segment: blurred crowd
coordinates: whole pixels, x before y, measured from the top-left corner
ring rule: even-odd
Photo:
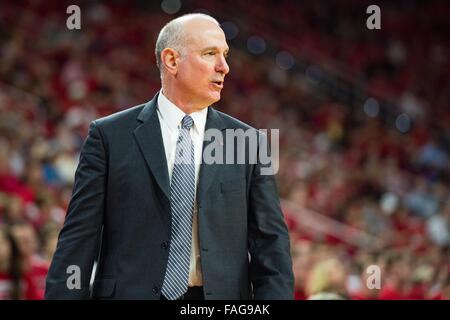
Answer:
[[[396,4],[381,2],[382,30],[372,31],[365,26],[367,4],[360,1],[286,1],[230,2],[184,0],[178,14],[195,11],[209,13],[228,26],[226,32],[230,48],[230,72],[218,108],[258,128],[280,128],[279,191],[283,199],[366,233],[374,239],[371,245],[349,243],[343,238],[312,230],[303,223],[300,213],[289,208],[283,210],[290,230],[297,299],[450,299],[450,138],[449,41],[445,34],[449,24],[450,4],[443,1],[400,1]],[[158,31],[172,16],[164,12],[160,2],[132,1],[80,1],[82,30],[68,30],[66,8],[71,2],[31,0],[0,2],[0,299],[43,299],[45,278],[69,202],[80,149],[92,120],[150,100],[160,87],[159,73],[155,65],[154,45]],[[256,35],[265,39],[263,53],[249,52],[245,39]],[[373,288],[367,284],[372,281],[369,265],[381,270],[380,286]],[[288,52],[294,66],[278,61],[272,52]],[[332,93],[320,85],[331,78],[336,84]],[[395,120],[402,113],[408,121],[406,129]]]

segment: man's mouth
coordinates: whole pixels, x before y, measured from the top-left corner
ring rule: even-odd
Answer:
[[[217,81],[212,81],[212,82],[216,87],[223,88],[223,81],[219,81],[221,80]]]

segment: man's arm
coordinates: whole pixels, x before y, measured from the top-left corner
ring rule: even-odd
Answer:
[[[106,174],[106,152],[103,139],[95,121],[90,125],[88,136],[82,148],[78,167],[76,171],[73,191],[63,228],[60,233],[57,246],[46,281],[45,299],[89,299],[89,283],[95,258],[98,251],[99,237],[103,220]],[[76,288],[77,281],[77,270],[80,270],[79,277],[80,288]]]
[[[251,257],[250,266],[250,276],[253,287],[254,299],[280,299],[289,300],[294,298],[294,278],[292,270],[292,262],[290,252],[290,244],[288,232],[282,213],[274,175],[261,175],[261,169],[267,166],[261,165],[259,158],[252,174],[250,189],[249,216],[249,249]],[[259,134],[260,147],[263,143],[267,145],[267,137],[263,134]]]

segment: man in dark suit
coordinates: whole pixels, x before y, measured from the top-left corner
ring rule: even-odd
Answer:
[[[46,282],[46,299],[57,299],[287,299],[293,299],[293,276],[288,232],[281,211],[274,176],[261,173],[264,167],[260,161],[228,164],[206,163],[203,152],[210,143],[206,138],[208,130],[223,133],[227,130],[240,129],[257,135],[257,149],[267,142],[265,136],[249,126],[209,106],[219,100],[225,76],[230,71],[226,59],[229,50],[222,30],[214,18],[201,14],[191,14],[172,20],[160,31],[155,51],[162,82],[162,90],[149,102],[95,121],[90,126],[89,133],[81,152],[72,197]],[[247,158],[251,158],[248,138],[243,146],[237,146],[223,134],[217,146],[227,147],[232,142],[235,154],[244,151]],[[90,281],[95,260],[97,265],[92,288]]]

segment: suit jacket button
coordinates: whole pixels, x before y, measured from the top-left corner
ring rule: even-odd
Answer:
[[[157,294],[159,292],[159,288],[156,286],[154,286],[153,289],[153,293]]]
[[[168,249],[169,245],[167,241],[163,241],[161,244],[161,248],[166,249]]]

